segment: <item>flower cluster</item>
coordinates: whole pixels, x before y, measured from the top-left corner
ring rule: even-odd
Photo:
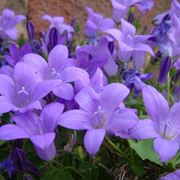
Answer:
[[[18,32],[15,26],[26,18],[21,15],[15,15],[13,11],[5,9],[0,17],[0,32],[2,55],[0,71],[0,113],[1,117],[0,136],[0,142],[6,142],[20,140],[23,144],[27,138],[31,141],[37,154],[42,160],[50,161],[56,158],[60,147],[56,142],[59,138],[59,131],[63,129],[84,132],[84,146],[89,155],[94,156],[99,152],[104,142],[115,146],[109,138],[124,139],[132,143],[143,142],[142,140],[149,139],[153,140],[153,151],[158,157],[159,163],[166,163],[173,158],[177,158],[180,147],[180,111],[179,92],[180,86],[179,82],[180,60],[180,41],[178,37],[180,33],[180,5],[177,0],[173,0],[171,9],[164,13],[155,17],[155,26],[150,34],[141,34],[135,23],[135,15],[131,9],[137,8],[142,14],[150,10],[153,6],[153,0],[112,0],[113,12],[113,18],[106,18],[95,12],[89,7],[86,8],[88,16],[85,27],[85,40],[82,45],[75,41],[76,31],[74,22],[69,25],[65,23],[63,17],[57,16],[44,15],[42,19],[48,21],[50,25],[46,32],[41,33],[41,37],[37,38],[32,22],[28,21],[26,26],[28,35],[26,43],[19,45],[18,40]],[[16,155],[20,162],[26,167],[22,172],[31,172],[36,175],[39,173],[25,155],[26,148],[14,146],[7,159],[0,163],[0,170],[4,169],[10,177],[19,169]],[[179,179],[179,170],[174,173],[160,179]],[[159,76],[153,71],[152,66],[160,67]],[[70,151],[74,151],[72,146]]]

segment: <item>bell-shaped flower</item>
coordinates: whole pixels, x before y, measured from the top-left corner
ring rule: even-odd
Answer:
[[[68,39],[70,40],[72,37],[72,33],[73,35],[74,31],[73,27],[64,23],[64,18],[61,16],[54,16],[54,17],[49,15],[45,15],[41,18],[44,20],[48,21],[50,24],[49,30],[48,34],[53,26],[54,27],[58,30],[58,34],[59,38],[65,31],[68,33]]]
[[[0,32],[1,38],[9,37],[10,38],[14,40],[16,40],[18,37],[18,32],[16,28],[17,23],[18,24],[25,19],[25,16],[21,15],[15,15],[15,14],[12,10],[6,9],[4,9],[0,17]]]
[[[100,14],[94,12],[91,8],[87,7],[86,6],[86,10],[88,14],[88,18],[86,22],[85,29],[85,35],[91,39],[96,38],[98,31],[102,31],[113,28],[115,25],[112,19],[110,18],[105,18]]]
[[[25,54],[33,52],[32,51],[31,46],[29,44],[25,44],[21,47],[18,47],[16,44],[12,43],[14,44],[10,44],[9,49],[9,54],[5,55],[4,58],[11,66],[13,66],[17,63],[22,60],[22,58]]]
[[[39,75],[34,72],[34,69],[27,64],[22,62],[20,62],[15,65],[12,79],[10,76],[4,74],[0,74],[0,95],[1,93],[0,100],[0,114],[11,111],[18,111],[22,112],[26,111],[30,109],[41,109],[41,105],[40,100],[47,95],[58,82],[46,81],[42,81],[39,76]]]
[[[12,140],[28,138],[31,140],[34,145],[34,146],[39,157],[44,160],[52,160],[55,156],[56,152],[55,143],[54,145],[55,134],[54,130],[55,130],[58,120],[59,119],[64,108],[64,105],[59,103],[51,103],[43,109],[43,110],[39,116],[33,112],[32,111],[28,111],[25,113],[17,115],[12,118],[13,120],[16,124],[10,124],[4,125],[0,127],[0,140]]]
[[[89,76],[87,72],[80,68],[74,67],[74,63],[73,59],[69,59],[68,56],[68,50],[66,46],[62,45],[58,45],[53,48],[49,54],[48,58],[48,62],[43,58],[39,55],[31,53],[26,55],[25,55],[23,59],[26,64],[28,64],[34,68],[34,72],[38,73],[43,81],[55,81],[60,83],[57,86],[52,89],[53,93],[57,96],[63,98],[67,100],[71,100],[72,99],[74,95],[74,91],[72,85],[68,82],[79,81],[80,81],[82,85],[87,86],[85,85],[89,85]]]
[[[96,72],[97,68],[101,68],[104,69],[107,74],[111,76],[116,75],[118,71],[118,67],[114,59],[114,57],[110,50],[109,45],[112,41],[109,41],[106,37],[101,37],[96,45],[85,45],[77,48],[76,53],[77,59],[77,63],[76,61],[77,66],[82,68],[86,70],[90,75],[91,76]]]
[[[121,20],[121,31],[117,29],[112,29],[105,31],[110,35],[117,41],[119,48],[119,59],[124,62],[128,62],[132,57],[132,59],[134,66],[135,69],[140,69],[144,64],[145,58],[145,54],[148,53],[154,56],[154,53],[150,46],[146,44],[145,43],[146,40],[152,36],[146,35],[136,35],[136,30],[134,26],[126,21],[122,19]]]
[[[137,118],[135,114],[131,111],[120,111],[119,106],[122,102],[127,96],[129,92],[128,88],[123,85],[119,83],[114,83],[104,86],[103,90],[98,93],[94,91],[91,87],[82,89],[75,97],[75,101],[80,105],[80,109],[72,110],[65,112],[60,118],[58,123],[59,125],[70,129],[79,130],[87,130],[84,137],[84,141],[85,147],[89,154],[94,155],[96,154],[100,147],[107,132],[108,133],[125,138],[128,136],[129,129],[131,129],[137,122]]]
[[[145,12],[149,10],[153,7],[153,0],[147,0],[149,1],[145,0],[111,0],[111,1],[113,8],[113,18],[116,23],[120,23],[121,19],[126,17],[125,16],[127,15],[129,8],[135,5],[141,12]]]
[[[140,120],[136,126],[130,131],[130,135],[134,138],[139,140],[140,139],[145,139],[154,138],[154,148],[155,150],[159,155],[162,162],[170,160],[171,158],[175,156],[179,149],[180,141],[180,130],[179,132],[180,124],[180,102],[176,103],[169,110],[169,106],[168,103],[162,95],[154,88],[150,86],[145,86],[143,89],[143,98],[146,109],[150,117],[150,119],[146,120]]]

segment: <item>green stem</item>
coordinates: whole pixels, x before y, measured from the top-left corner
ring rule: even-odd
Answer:
[[[105,138],[108,144],[117,152],[120,157],[124,157],[125,158],[129,161],[129,159],[127,155],[114,144],[107,136],[106,138]]]

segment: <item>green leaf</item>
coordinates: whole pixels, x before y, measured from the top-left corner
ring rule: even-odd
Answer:
[[[0,141],[0,146],[6,142],[4,141]]]
[[[151,140],[143,140],[138,142],[131,140],[128,141],[131,148],[135,150],[138,155],[139,155],[142,160],[149,160],[157,164],[162,166],[162,164],[159,159],[159,157],[155,151],[154,152],[153,145],[153,141]]]

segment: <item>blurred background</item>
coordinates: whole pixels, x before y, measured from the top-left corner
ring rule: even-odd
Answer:
[[[74,17],[77,21],[77,22],[80,26],[80,30],[82,30],[86,19],[86,14],[85,7],[88,6],[94,9],[95,13],[96,12],[102,13],[105,17],[111,16],[111,10],[112,6],[111,5],[110,0],[0,0],[0,10],[1,12],[4,8],[8,8],[14,10],[15,12],[24,14],[35,24],[36,30],[37,31],[42,31],[46,29],[48,24],[45,22],[41,20],[42,15],[47,14],[54,16],[56,15],[63,16],[64,16],[67,23],[69,23]],[[154,0],[155,4],[154,9],[150,12],[146,13],[146,15],[141,15],[143,20],[144,24],[148,25],[148,28],[150,31],[151,27],[151,23],[154,16],[160,12],[162,12],[171,6],[170,5],[171,0]]]

